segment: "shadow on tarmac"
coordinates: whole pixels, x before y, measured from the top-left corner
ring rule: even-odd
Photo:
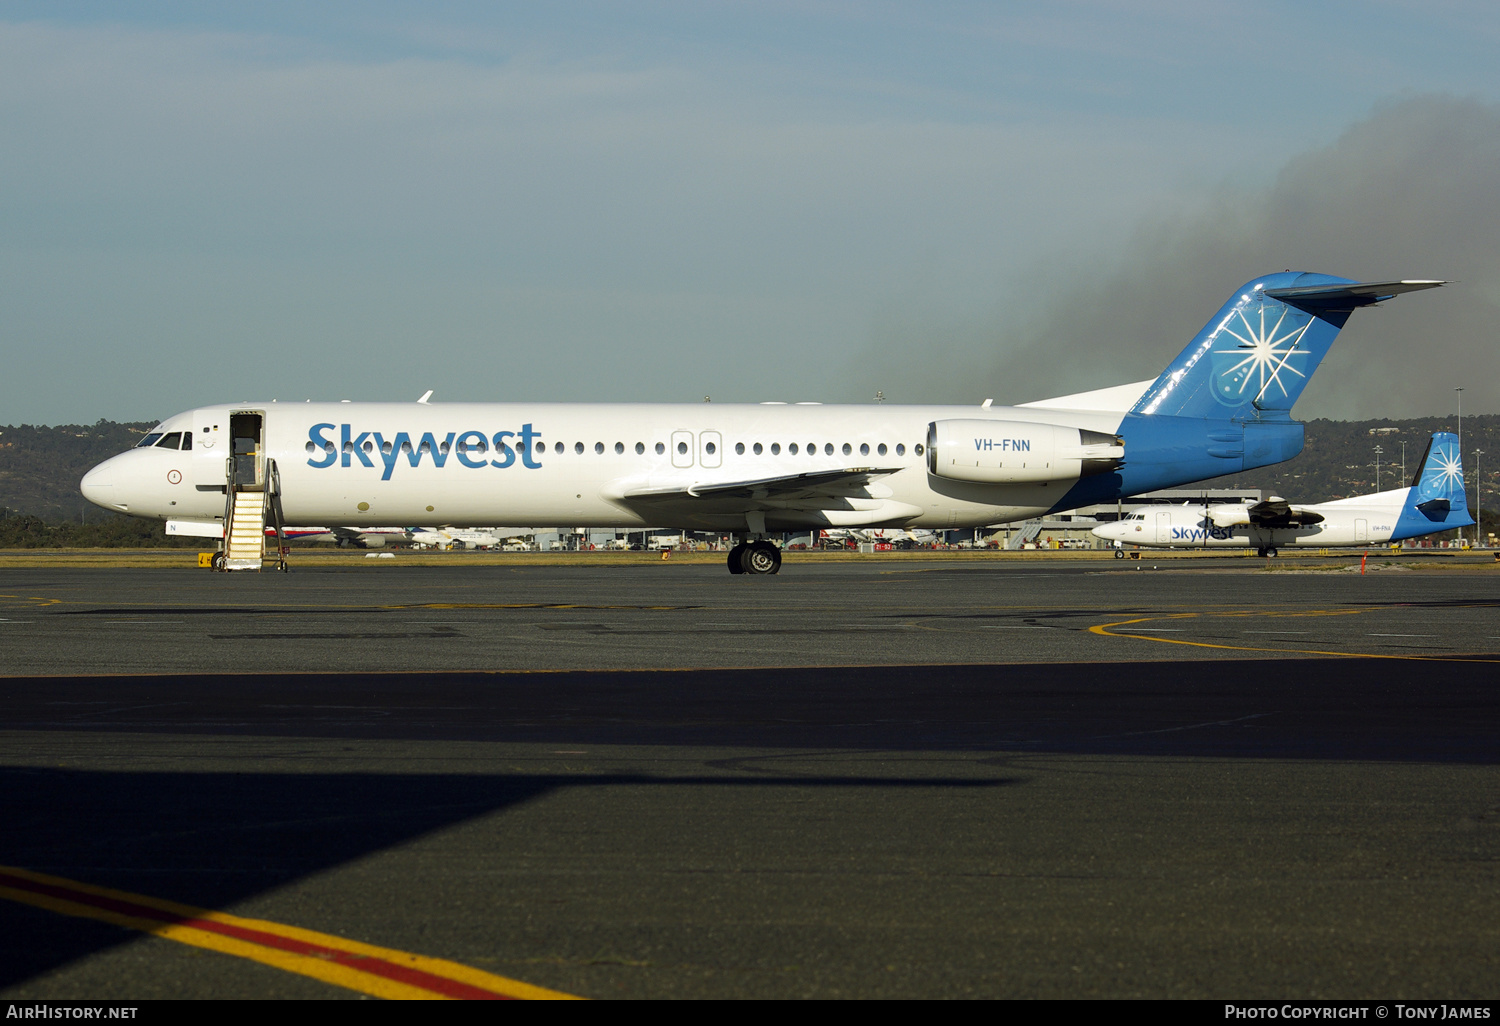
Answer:
[[[1425,761],[1491,764],[1500,759],[1500,706],[1495,701],[1495,663],[1441,659],[1286,658],[1266,660],[961,665],[656,671],[349,673],[8,678],[0,681],[0,710],[9,729],[468,741],[919,750],[1008,750],[1161,756]]]
[[[1069,753],[1218,758],[1401,761],[1483,764],[1500,762],[1500,717],[1493,665],[1435,660],[1281,659],[1277,660],[618,672],[220,675],[6,679],[0,682],[0,710],[9,731],[84,731],[203,735],[812,749]],[[101,772],[15,767],[0,769],[0,862],[215,909],[461,821],[524,803],[560,787],[617,786],[800,788],[981,788],[1017,784],[1011,779],[798,776],[483,775]],[[122,929],[0,900],[0,988],[138,936]]]
[[[262,892],[429,833],[569,787],[858,788],[986,789],[1018,782],[1007,778],[918,778],[762,775],[662,776],[631,774],[532,775],[176,773],[99,772],[15,767],[0,769],[5,829],[0,835],[0,865],[20,866],[79,881],[213,909],[224,909]],[[0,900],[0,991],[139,935],[135,931]]]

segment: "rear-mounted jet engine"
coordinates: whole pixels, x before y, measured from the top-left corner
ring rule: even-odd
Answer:
[[[929,424],[927,457],[929,473],[940,478],[990,484],[1015,484],[1073,480],[1116,470],[1124,463],[1124,441],[1119,435],[1051,424],[992,420],[942,420]]]

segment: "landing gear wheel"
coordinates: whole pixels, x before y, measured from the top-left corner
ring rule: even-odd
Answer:
[[[738,544],[731,548],[728,554],[727,561],[728,569],[731,574],[741,574],[746,572],[743,565],[743,558],[747,546],[743,544]]]
[[[225,568],[226,555],[222,552],[218,552],[213,555],[211,561],[212,569],[216,571],[223,571]]]
[[[782,562],[780,550],[766,541],[757,541],[746,547],[741,557],[742,572],[761,575],[778,573]]]
[[[1265,549],[1265,555],[1269,558],[1274,558],[1278,556],[1278,551],[1276,547],[1272,546]]]
[[[1114,558],[1119,559],[1125,559],[1125,553],[1123,549],[1116,549],[1114,553]]]

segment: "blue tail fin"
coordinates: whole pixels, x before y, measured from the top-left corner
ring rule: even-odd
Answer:
[[[1167,415],[1211,419],[1247,419],[1269,414],[1272,419],[1285,419],[1355,307],[1370,305],[1404,292],[1441,285],[1440,281],[1414,281],[1361,283],[1321,274],[1282,271],[1249,281],[1229,300],[1147,390],[1131,412],[1146,415]]]
[[[1392,540],[1399,540],[1450,529],[1472,526],[1475,522],[1468,512],[1463,471],[1457,436],[1448,432],[1438,432],[1432,436],[1428,448],[1408,490]]]
[[[1457,436],[1448,432],[1438,432],[1432,436],[1422,462],[1412,481],[1403,514],[1410,513],[1420,517],[1430,524],[1441,524],[1447,527],[1471,526],[1474,522],[1468,512],[1463,469]]]

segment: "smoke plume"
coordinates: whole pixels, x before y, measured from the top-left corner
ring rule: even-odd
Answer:
[[[1255,275],[1285,269],[1315,271],[1363,280],[1438,278],[1455,282],[1444,289],[1400,297],[1380,309],[1357,311],[1295,409],[1296,417],[1352,419],[1444,414],[1454,410],[1456,386],[1464,386],[1464,412],[1500,412],[1500,370],[1495,327],[1500,308],[1500,106],[1451,97],[1429,96],[1392,104],[1348,129],[1337,142],[1289,161],[1269,187],[1256,191],[1226,189],[1189,214],[1164,215],[1139,227],[1123,255],[1107,262],[1096,258],[1057,258],[997,316],[993,327],[976,331],[988,354],[958,375],[935,354],[936,344],[922,347],[933,359],[902,363],[902,400],[923,388],[934,400],[1019,402],[1153,377],[1236,288]],[[1029,320],[1017,311],[1040,306],[1042,313]]]

